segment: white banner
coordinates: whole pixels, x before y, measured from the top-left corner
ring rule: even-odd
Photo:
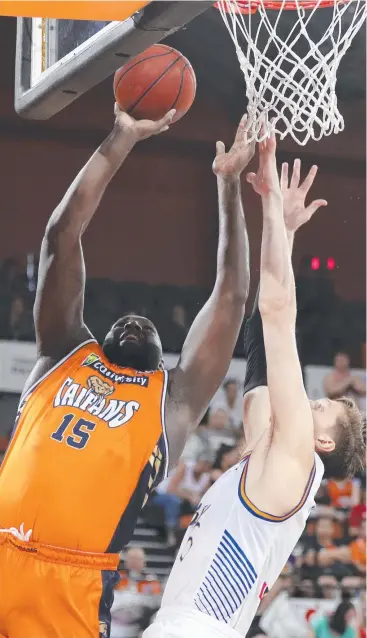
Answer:
[[[323,385],[325,376],[332,370],[332,367],[322,366],[308,366],[305,368],[306,386],[308,395],[311,400],[316,400],[325,396]],[[362,380],[365,384],[365,378],[366,374],[364,370],[358,369],[353,369],[352,373],[361,377]],[[362,396],[359,400],[359,407],[364,413],[366,410],[366,398]]]
[[[35,343],[20,342],[14,341],[0,341],[0,391],[7,392],[21,393],[25,383],[36,362],[36,347]]]
[[[10,392],[21,393],[25,383],[36,361],[36,347],[34,343],[11,341],[0,341],[0,391],[5,392]],[[311,399],[317,399],[324,396],[323,387],[323,382],[324,378],[331,368],[322,366],[307,366],[305,370],[306,384],[308,395]],[[246,369],[246,361],[243,359],[233,359],[228,369],[227,376],[237,379],[241,388],[244,380]],[[178,360],[178,355],[172,354],[164,354],[164,360],[166,368],[169,369],[175,366]],[[365,379],[365,372],[362,370],[353,370],[354,373]]]

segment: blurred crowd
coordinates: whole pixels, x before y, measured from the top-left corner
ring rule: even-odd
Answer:
[[[310,517],[305,532],[289,560],[277,584],[264,600],[265,608],[255,620],[248,638],[366,638],[361,622],[356,620],[363,613],[366,566],[366,489],[365,476],[361,475],[352,480],[339,481],[329,477],[324,480],[317,495],[317,504]],[[197,430],[190,436],[179,464],[153,493],[144,510],[132,543],[121,555],[120,571],[121,579],[116,587],[111,638],[138,638],[148,625],[159,606],[166,579],[176,552],[194,512],[204,493],[225,471],[238,462],[244,449],[242,421],[242,391],[237,378],[227,378]],[[298,284],[301,291],[300,307],[301,355],[304,364],[309,363],[330,365],[334,359],[333,367],[324,380],[324,391],[331,399],[346,394],[352,395],[362,409],[365,396],[365,382],[351,372],[351,365],[362,366],[361,343],[365,340],[364,305],[355,306],[344,304],[316,280],[310,286],[301,275]],[[121,315],[130,312],[143,313],[154,321],[162,337],[164,351],[179,353],[191,322],[208,296],[208,291],[195,288],[178,288],[95,279],[87,281],[85,300],[86,323],[98,340],[102,340],[109,326]],[[35,339],[32,313],[37,277],[37,259],[28,255],[26,270],[13,259],[6,259],[0,266],[0,339],[31,341]],[[299,620],[289,602],[302,599],[313,601]],[[325,298],[317,313],[310,312],[318,286]],[[240,357],[243,353],[243,339],[240,335],[235,354]],[[316,601],[322,601],[327,611],[316,614]]]
[[[131,312],[148,316],[155,324],[161,336],[164,352],[179,353],[191,323],[210,294],[209,290],[197,287],[178,287],[166,285],[153,286],[143,283],[120,282],[107,279],[88,279],[86,283],[85,300],[85,321],[98,341],[102,341],[112,323],[119,317]],[[361,344],[365,342],[365,302],[343,302],[335,293],[332,281],[327,273],[307,271],[302,259],[297,278],[299,349],[303,365],[330,365],[334,354],[341,349],[347,350],[354,367],[364,367]],[[13,339],[32,342],[35,338],[32,313],[38,270],[37,255],[29,254],[23,264],[9,257],[0,264],[0,339]],[[242,330],[233,354],[238,357],[243,356],[243,335]]]
[[[316,498],[316,507],[312,512],[305,530],[276,585],[268,596],[268,608],[264,614],[264,623],[259,616],[247,637],[267,636],[271,638],[365,638],[360,618],[363,610],[366,570],[366,484],[364,473],[351,480],[336,480],[331,477],[323,481]],[[143,514],[143,519],[148,527],[156,529],[167,554],[173,559],[193,514],[204,493],[225,471],[239,461],[244,447],[242,423],[242,393],[236,379],[227,379],[201,425],[189,438],[180,462],[150,498]],[[122,579],[113,607],[114,631],[111,638],[137,638],[149,623],[159,605],[165,581],[144,567],[152,551],[148,542],[145,548],[144,541],[128,550],[122,563]],[[303,616],[302,624],[286,602],[307,598],[311,601]],[[345,355],[340,354],[335,375],[324,381],[335,397],[337,393],[332,381],[342,384],[338,370],[340,362],[346,362]],[[334,622],[331,611],[323,615],[313,613],[315,600],[326,604],[326,609],[335,611],[339,603],[342,605]],[[362,390],[361,386],[355,388],[350,372],[345,371],[344,392]],[[284,614],[289,626],[285,627]],[[339,619],[343,613],[347,620]]]

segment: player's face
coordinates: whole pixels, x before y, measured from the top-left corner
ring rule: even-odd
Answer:
[[[130,315],[120,319],[112,326],[103,343],[103,350],[108,359],[116,365],[141,371],[157,370],[162,360],[162,347],[160,339],[155,326],[146,318],[134,315]]]
[[[339,419],[343,418],[344,408],[340,402],[325,398],[315,401],[310,401],[313,416],[316,445],[316,450],[323,452],[332,452],[335,448],[335,442],[333,438],[335,427]]]

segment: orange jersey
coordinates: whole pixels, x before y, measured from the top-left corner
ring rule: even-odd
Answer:
[[[130,369],[123,369],[110,363],[97,343],[92,340],[78,347],[42,378],[21,398],[14,435],[0,470],[0,528],[19,528],[23,523],[25,531],[32,530],[31,537],[33,542],[87,552],[118,552],[130,539],[139,513],[154,486],[167,475],[168,451],[164,423],[164,413],[167,373],[159,371],[141,373]]]
[[[328,485],[328,492],[332,505],[337,508],[346,508],[350,507],[352,494],[353,483],[351,479],[347,479],[339,481],[337,481],[329,478]]]

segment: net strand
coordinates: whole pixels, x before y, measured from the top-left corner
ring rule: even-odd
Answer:
[[[244,14],[238,11],[242,0],[219,0],[218,4],[223,20],[232,39],[245,81],[248,101],[248,119],[247,126],[249,139],[261,141],[273,127],[282,139],[289,133],[299,145],[306,145],[310,138],[315,140],[344,130],[344,120],[338,109],[336,89],[336,78],[341,59],[366,19],[367,13],[367,0],[351,0],[341,3],[336,0],[331,10],[331,19],[324,33],[315,42],[310,33],[310,27],[317,18],[316,12],[322,9],[323,0],[315,0],[314,7],[305,9],[301,0],[294,0],[297,19],[285,37],[279,26],[289,0],[281,0],[277,12],[266,9],[266,0],[259,0],[257,13]],[[308,51],[301,56],[297,51],[297,47],[307,44]],[[266,135],[260,134],[264,113],[266,117]],[[265,35],[267,42],[262,44]]]

